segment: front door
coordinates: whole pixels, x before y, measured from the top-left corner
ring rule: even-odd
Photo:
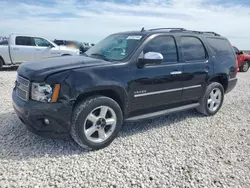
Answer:
[[[53,47],[51,43],[48,41],[42,38],[39,38],[35,37],[34,39],[36,47],[35,45],[35,58],[36,60],[50,57],[55,56],[54,54],[53,56],[52,50],[53,52]]]
[[[179,62],[178,55],[175,38],[173,36],[165,35],[159,35],[161,36],[156,36],[147,43],[143,49],[141,55],[142,55],[148,52],[160,52],[163,56],[163,63],[156,65],[151,65],[147,64],[141,68],[136,68],[134,74],[134,81],[133,83],[131,100],[132,102],[131,111],[136,111],[144,109],[156,110],[161,107],[164,109],[173,107],[177,105],[181,102],[182,96],[182,66]]]

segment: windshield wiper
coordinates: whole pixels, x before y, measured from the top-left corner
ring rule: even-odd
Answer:
[[[90,54],[92,56],[97,56],[106,61],[112,61],[104,56],[104,55],[96,53]]]

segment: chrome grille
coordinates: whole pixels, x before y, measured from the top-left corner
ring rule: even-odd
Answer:
[[[19,98],[26,101],[29,99],[29,95],[30,81],[18,75],[17,77],[16,84],[16,93]]]

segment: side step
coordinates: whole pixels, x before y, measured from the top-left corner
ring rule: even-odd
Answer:
[[[145,114],[137,116],[132,117],[125,119],[126,122],[130,122],[139,121],[145,119],[149,119],[157,117],[168,114],[172,113],[186,110],[195,108],[199,106],[201,104],[197,103],[195,103],[187,105],[174,108],[169,109],[156,112]]]

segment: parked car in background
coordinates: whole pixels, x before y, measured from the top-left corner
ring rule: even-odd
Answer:
[[[243,50],[244,53],[249,54],[250,54],[250,51],[248,50]]]
[[[233,46],[233,48],[236,54],[238,63],[238,67],[240,72],[247,72],[249,70],[250,64],[250,55],[245,53],[244,52],[239,50],[237,47]]]
[[[152,118],[171,113],[196,108],[199,112],[209,116],[216,114],[223,104],[224,94],[230,92],[235,86],[237,82],[237,72],[236,57],[231,44],[226,38],[212,32],[201,32],[182,29],[161,28],[149,30],[135,31],[112,34],[88,50],[84,55],[80,56],[41,60],[36,63],[26,63],[20,66],[17,71],[18,75],[12,96],[14,109],[21,121],[27,125],[28,129],[37,134],[52,137],[66,137],[71,136],[81,146],[96,149],[102,148],[110,144],[120,131],[124,121],[137,121],[148,118]]]
[[[0,43],[0,45],[8,45],[8,40],[2,40]]]
[[[65,40],[59,40],[55,39],[54,42],[55,43],[60,46],[63,45],[61,46],[66,46],[72,48],[79,49],[80,51],[80,53],[84,53],[85,52],[91,47],[88,43],[84,43],[75,41]]]
[[[39,36],[19,35],[10,35],[6,46],[6,40],[3,45],[0,45],[0,68],[4,65],[18,65],[24,62],[37,60],[46,58],[59,56],[74,55],[79,55],[79,50],[77,49],[73,49],[62,46],[59,46],[47,39]]]

